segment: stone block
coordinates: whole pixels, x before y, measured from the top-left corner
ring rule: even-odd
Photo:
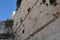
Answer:
[[[46,39],[47,40],[60,40],[60,32],[58,33],[57,33],[53,35]]]
[[[41,32],[44,37],[44,39],[45,39],[59,32],[60,32],[60,18],[58,19],[57,20],[53,22],[41,31],[40,30],[40,34]]]

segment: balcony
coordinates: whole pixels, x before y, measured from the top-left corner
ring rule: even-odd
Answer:
[[[0,33],[0,39],[7,39],[12,38],[12,40],[15,36],[14,33]]]

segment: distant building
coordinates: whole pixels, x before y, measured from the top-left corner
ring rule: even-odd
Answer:
[[[0,21],[0,33],[4,33],[5,23],[6,22]]]
[[[5,39],[10,40],[11,39],[12,40],[14,38],[13,27],[12,28],[13,24],[13,20],[12,20],[8,19],[10,20],[0,21],[0,40],[2,39],[3,40],[7,40]]]

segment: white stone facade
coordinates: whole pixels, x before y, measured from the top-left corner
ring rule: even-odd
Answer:
[[[1,21],[0,24],[0,33],[4,33],[5,23]]]
[[[13,19],[14,21],[13,27],[13,31],[16,32],[15,36],[16,34],[15,39],[16,40],[60,40],[60,0],[56,0],[56,2],[55,7],[53,3],[51,6],[49,0],[46,0],[45,4],[44,2],[43,4],[42,0],[22,0],[22,2],[20,6],[16,12],[16,13]]]

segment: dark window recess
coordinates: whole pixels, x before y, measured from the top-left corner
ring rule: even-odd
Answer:
[[[22,33],[26,32],[24,31],[26,30],[22,30]]]
[[[18,23],[17,21],[16,25],[16,27]]]
[[[48,3],[46,3],[46,6],[48,6]]]
[[[24,27],[24,24],[23,25]]]
[[[42,3],[45,4],[46,0],[42,0]]]
[[[23,21],[22,18],[21,16],[20,23],[20,25]]]
[[[56,4],[56,0],[49,0],[50,4],[51,5],[55,5]]]
[[[31,9],[30,10],[30,6],[27,10],[29,13]]]
[[[42,3],[39,4],[42,5]]]
[[[22,23],[23,21],[21,18],[20,22]]]
[[[40,13],[41,13],[41,12],[40,11]]]
[[[39,7],[43,4],[41,3],[40,3]]]
[[[17,0],[17,5],[16,3],[17,9],[16,9],[17,11],[20,6],[22,1],[22,0]]]

